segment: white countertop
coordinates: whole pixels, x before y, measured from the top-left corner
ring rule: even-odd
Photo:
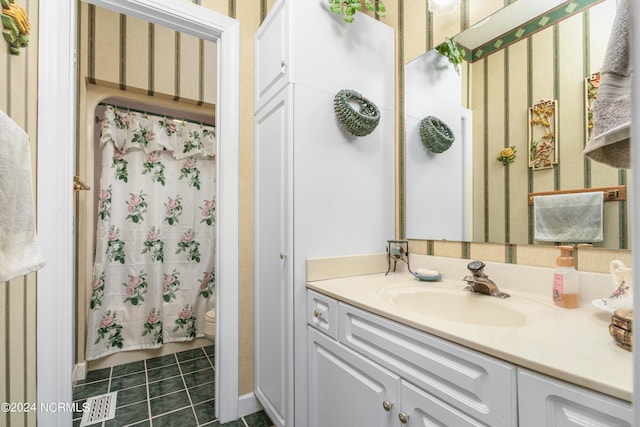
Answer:
[[[589,304],[581,303],[577,309],[564,309],[556,306],[550,297],[501,287],[500,290],[510,293],[512,298],[501,300],[497,298],[463,291],[465,284],[462,280],[445,280],[438,282],[421,282],[407,272],[373,274],[307,282],[307,287],[336,299],[426,332],[529,369],[628,401],[632,401],[633,391],[633,354],[617,346],[607,330],[612,315]],[[524,307],[530,303],[534,314],[523,326],[512,327],[479,325],[447,320],[424,313],[406,311],[381,294],[390,288],[424,286],[452,293],[459,289],[460,293],[471,298],[491,298],[509,308]]]

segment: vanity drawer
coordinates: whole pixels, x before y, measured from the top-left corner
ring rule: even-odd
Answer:
[[[338,321],[338,308],[337,301],[331,298],[311,290],[308,290],[308,307],[307,314],[308,324],[323,332],[336,340],[338,339],[338,333],[337,329]]]
[[[633,423],[633,412],[631,403],[627,402],[590,390],[522,368],[518,368],[518,382],[520,427],[561,426],[577,425],[576,420],[580,420],[580,425],[606,427],[631,427]]]
[[[488,356],[399,323],[339,302],[340,342],[383,366],[427,392],[483,423],[493,427],[517,425],[517,396],[516,367],[498,359]]]

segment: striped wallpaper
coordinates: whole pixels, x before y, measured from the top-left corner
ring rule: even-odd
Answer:
[[[206,41],[134,18],[119,14],[95,6],[82,3],[79,22],[82,63],[81,76],[89,83],[120,90],[160,97],[202,105],[213,105],[217,96],[216,75],[214,71],[217,61],[217,52],[215,43]]]
[[[519,246],[533,243],[533,210],[526,203],[527,192],[621,185],[629,186],[626,170],[619,170],[585,159],[581,153],[585,138],[583,79],[600,68],[615,12],[615,0],[579,0],[574,9],[554,12],[551,26],[539,32],[537,28],[527,29],[529,35],[519,32],[520,41],[496,42],[476,55],[475,62],[463,64],[463,106],[474,111],[474,189],[474,242],[512,242],[500,245],[500,261],[529,263],[517,256]],[[404,2],[403,13],[406,19],[399,19],[399,34],[404,51],[404,61],[408,62],[440,42],[510,2],[462,0],[459,12],[443,17],[428,13],[426,0],[422,2]],[[527,108],[542,99],[558,99],[560,162],[552,169],[532,172],[527,166],[528,130]],[[625,249],[630,247],[630,234],[627,202],[607,202],[605,206],[605,242],[596,246]],[[403,117],[399,115],[398,235],[404,235],[404,196],[402,190],[403,170]],[[447,246],[431,241],[415,241],[420,252],[448,256]],[[516,162],[504,167],[496,158],[501,148],[516,145],[518,156]],[[464,256],[471,244],[462,243],[453,253]],[[402,85],[403,64],[399,62],[397,72]],[[492,256],[494,245],[486,245],[488,257]],[[482,255],[482,245],[472,244],[476,252]],[[560,16],[561,12],[573,14],[569,17]],[[595,3],[591,8],[580,10]]]
[[[36,274],[32,273],[6,282],[0,282],[0,369],[0,402],[36,402]],[[31,25],[31,33],[29,37],[29,46],[21,50],[19,55],[9,55],[7,46],[3,39],[0,43],[0,74],[5,76],[0,84],[0,108],[29,134],[35,203],[35,185],[37,130],[37,108],[38,30],[37,26],[38,12],[38,0],[16,0],[27,12]],[[36,422],[36,414],[32,412],[0,412],[0,425],[9,427],[34,426]]]
[[[470,69],[473,90],[469,95],[471,109],[475,112],[474,133],[474,241],[499,242],[504,241],[521,244],[533,244],[533,209],[526,204],[527,193],[533,191],[547,191],[626,184],[626,171],[618,170],[586,160],[581,153],[586,139],[584,105],[584,78],[600,68],[615,9],[615,0],[608,0],[582,13],[573,16],[471,64]],[[533,171],[527,165],[528,141],[528,127],[527,108],[543,99],[558,99],[558,130],[559,162],[553,169]],[[625,202],[610,202],[605,205],[605,247],[628,249],[628,221]],[[519,159],[506,167],[495,160],[500,150],[509,146],[516,146]]]

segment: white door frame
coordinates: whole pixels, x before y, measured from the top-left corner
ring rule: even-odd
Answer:
[[[40,0],[39,5],[38,127],[37,162],[37,212],[38,238],[46,265],[37,274],[37,404],[68,403],[72,402],[72,372],[74,363],[75,307],[73,175],[75,170],[77,76],[75,63],[77,0]],[[222,423],[238,419],[238,340],[239,226],[238,216],[239,204],[239,21],[186,1],[166,0],[82,0],[89,3],[218,43],[219,60],[217,113],[218,143],[217,152],[218,160],[217,175],[218,224],[217,279],[220,286],[216,286],[216,365],[225,369],[215,369],[216,413]],[[38,424],[48,426],[67,426],[72,424],[72,411],[38,411]]]

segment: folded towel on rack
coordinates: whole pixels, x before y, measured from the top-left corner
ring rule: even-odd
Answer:
[[[631,96],[632,71],[630,57],[630,0],[618,0],[616,14],[605,54],[604,62],[601,69],[600,84],[593,106],[593,127],[592,138],[587,144],[583,152],[585,156],[599,162],[618,168],[630,168],[631,116],[632,111]]]
[[[32,194],[31,161],[28,135],[10,118],[0,109],[0,283],[36,270],[44,265],[36,239],[35,218]]]
[[[568,242],[587,243],[603,241],[603,214],[604,192],[592,192],[539,196],[534,197],[535,235],[535,240],[547,242]]]

